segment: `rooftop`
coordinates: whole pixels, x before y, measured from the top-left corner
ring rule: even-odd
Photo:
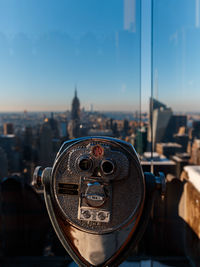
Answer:
[[[1,138],[14,138],[16,136],[13,134],[2,135],[4,134],[0,135]]]
[[[158,154],[157,152],[153,152],[153,156],[152,158],[152,153],[150,152],[145,152],[143,155],[143,162],[150,162],[153,158],[154,163],[159,162],[157,163],[163,162],[161,163],[166,162],[170,162],[168,158],[167,158],[163,155]]]
[[[181,147],[181,145],[177,143],[173,142],[169,142],[167,143],[159,143],[156,145],[162,145],[164,147]]]

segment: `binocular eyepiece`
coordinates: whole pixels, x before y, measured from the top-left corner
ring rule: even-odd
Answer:
[[[52,168],[46,168],[43,171],[41,167],[37,167],[34,172],[33,181],[34,186],[44,190],[44,197],[49,216],[56,232],[62,244],[74,260],[81,266],[117,266],[124,260],[128,253],[139,241],[146,227],[153,203],[154,193],[158,190],[163,194],[165,190],[165,180],[163,175],[156,177],[150,173],[143,173],[138,157],[134,149],[129,143],[116,139],[104,137],[87,137],[68,141],[63,144],[58,153]]]

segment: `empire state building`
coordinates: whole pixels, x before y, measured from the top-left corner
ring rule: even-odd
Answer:
[[[80,122],[80,102],[77,96],[77,89],[75,89],[75,93],[74,97],[72,101],[71,117],[71,119],[74,121]]]
[[[77,90],[75,87],[75,93],[74,97],[72,101],[71,116],[71,120],[69,124],[68,130],[70,138],[75,138],[80,137],[80,102],[78,97],[77,96]]]

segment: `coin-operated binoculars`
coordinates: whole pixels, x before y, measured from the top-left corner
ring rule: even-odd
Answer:
[[[135,150],[129,143],[116,139],[104,137],[86,137],[72,140],[65,142],[60,149],[56,157],[53,167],[44,169],[37,167],[34,172],[33,183],[37,188],[43,188],[45,201],[49,216],[56,233],[65,249],[79,266],[117,266],[125,259],[128,254],[138,243],[146,227],[153,203],[155,193],[158,189],[163,194],[165,187],[165,180],[163,175],[156,177],[150,173],[143,174],[141,166]]]

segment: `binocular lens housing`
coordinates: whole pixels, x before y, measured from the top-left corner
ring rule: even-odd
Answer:
[[[91,159],[87,158],[82,158],[84,159],[81,159],[79,163],[79,167],[82,171],[86,171],[90,170],[92,166],[92,162]]]
[[[112,174],[114,171],[114,164],[113,162],[109,160],[106,160],[101,163],[101,168],[104,174],[107,175]]]

